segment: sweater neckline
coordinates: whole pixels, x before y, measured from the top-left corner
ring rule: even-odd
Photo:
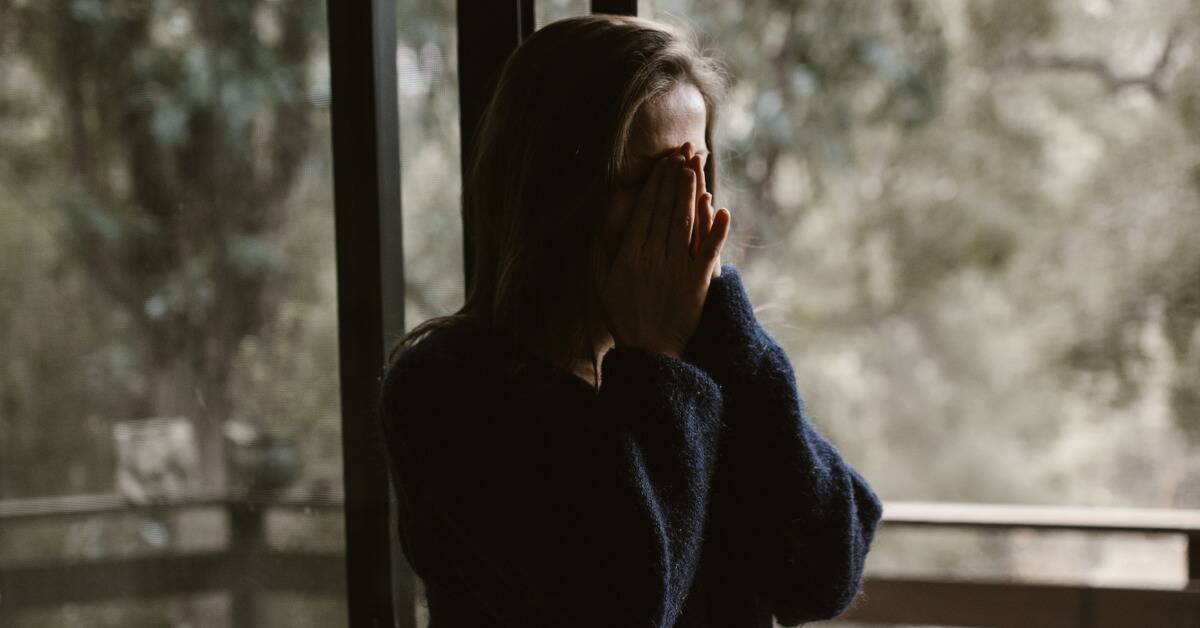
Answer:
[[[490,358],[489,366],[499,370],[506,378],[505,384],[524,384],[533,383],[535,388],[543,388],[554,382],[562,382],[569,388],[594,396],[599,393],[595,387],[572,372],[562,369],[543,358],[531,354],[519,357],[503,349],[500,344],[483,329],[473,322],[469,322],[443,329],[453,335],[457,335],[459,341],[487,353]]]

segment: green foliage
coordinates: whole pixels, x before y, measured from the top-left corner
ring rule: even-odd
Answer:
[[[660,0],[652,3],[651,16],[695,22],[736,79],[722,122],[722,196],[735,215],[732,261],[740,262],[768,326],[789,348],[816,419],[889,498],[1194,506],[1200,494],[1184,489],[1199,471],[1186,453],[1198,445],[1193,391],[1200,389],[1194,289],[1200,282],[1193,246],[1199,233],[1194,63],[1166,46],[1196,40],[1195,8],[1015,0],[980,1],[738,3]],[[1133,434],[1141,431],[1156,444],[1130,448],[1093,434]],[[1117,471],[1125,465],[1147,465],[1155,471],[1132,477]],[[1153,75],[1156,55],[1167,59]]]
[[[1020,48],[1052,41],[1058,28],[1059,12],[1058,3],[1039,0],[982,0],[967,3],[969,19],[981,56],[994,60]]]

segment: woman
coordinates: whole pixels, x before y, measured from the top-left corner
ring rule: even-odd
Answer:
[[[421,324],[402,339],[383,377],[380,414],[401,508],[400,529],[404,554],[425,584],[432,628],[467,626],[739,627],[789,625],[838,616],[858,594],[864,560],[881,514],[881,502],[866,482],[809,423],[785,352],[758,324],[736,269],[718,258],[732,223],[728,209],[712,210],[713,130],[723,82],[713,62],[668,28],[636,17],[588,16],[554,22],[533,34],[507,61],[481,126],[470,174],[469,214],[475,253],[472,284],[458,313]]]

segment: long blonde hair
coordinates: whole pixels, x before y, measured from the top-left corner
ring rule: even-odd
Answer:
[[[700,50],[693,34],[642,18],[608,15],[587,15],[555,21],[532,34],[507,59],[480,124],[465,178],[471,191],[463,211],[474,244],[472,278],[463,306],[453,314],[432,318],[416,326],[397,341],[388,360],[394,360],[404,348],[436,329],[466,323],[476,324],[517,356],[535,356],[568,370],[578,357],[594,357],[587,321],[594,320],[600,225],[624,161],[627,142],[636,114],[643,105],[685,81],[698,88],[707,106],[705,138],[711,152],[704,170],[710,191],[716,185],[716,150],[713,135],[719,105],[726,90],[726,76],[718,62]]]

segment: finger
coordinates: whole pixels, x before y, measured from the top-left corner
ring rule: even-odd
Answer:
[[[684,254],[689,254],[689,245],[695,222],[696,195],[695,186],[695,174],[693,170],[685,167],[679,180],[679,192],[667,236],[668,258]]]
[[[689,238],[688,249],[690,255],[694,258],[698,252],[700,243],[704,236],[704,224],[701,219],[702,215],[702,196],[705,191],[704,187],[703,170],[699,167],[700,159],[698,155],[693,155],[689,161],[689,166],[696,174],[696,182],[694,196],[696,203],[693,209],[692,231]]]
[[[675,203],[679,193],[678,188],[684,160],[678,153],[672,153],[661,183],[657,192],[657,200],[654,206],[652,222],[648,235],[650,239],[647,246],[663,247],[667,236],[669,225],[673,218]],[[665,250],[657,253],[650,252],[665,257]]]
[[[713,218],[712,194],[707,192],[703,192],[697,204],[698,206],[695,229],[696,235],[693,242],[693,257],[700,257],[702,254],[702,247],[711,230]]]
[[[706,262],[703,266],[703,276],[710,276],[714,274],[714,269],[719,262],[719,256],[729,233],[731,221],[731,216],[727,208],[720,208],[714,215],[712,230],[704,244],[703,258]]]
[[[658,190],[667,171],[670,159],[662,158],[655,165],[653,170],[639,193],[638,198],[633,207],[633,214],[629,219],[628,233],[623,234],[622,240],[622,247],[630,247],[639,254],[647,240],[654,213],[654,205],[658,196]]]

